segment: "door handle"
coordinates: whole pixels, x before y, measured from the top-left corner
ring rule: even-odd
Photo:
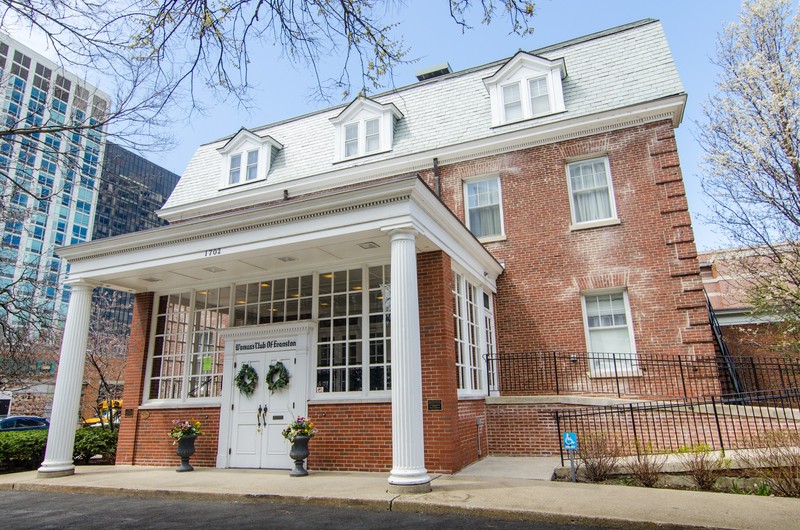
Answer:
[[[266,403],[263,408],[263,423],[266,428],[267,422],[267,413],[268,409]]]
[[[259,405],[257,413],[257,418],[258,428],[260,432],[261,425],[262,407],[263,406]]]

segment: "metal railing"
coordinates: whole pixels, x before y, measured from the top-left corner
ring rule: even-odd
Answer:
[[[658,354],[602,353],[542,351],[523,353],[504,353],[486,357],[487,374],[494,374],[496,370],[499,377],[489,377],[488,392],[499,392],[503,395],[584,395],[615,396],[621,398],[644,398],[671,399],[713,395],[717,397],[730,392],[730,388],[739,388],[744,393],[783,388],[800,388],[800,361],[781,357],[730,356],[728,360],[715,355],[697,356]]]
[[[754,442],[766,434],[775,431],[798,431],[800,427],[800,389],[792,388],[683,399],[674,401],[660,401],[640,402],[598,407],[589,407],[555,412],[558,437],[564,432],[576,432],[579,444],[592,443],[592,437],[603,437],[606,443],[612,443],[621,455],[637,455],[643,450],[653,453],[670,453],[704,444],[711,450],[724,450],[752,447]],[[560,438],[553,442],[561,445]],[[562,465],[565,458],[562,451]]]

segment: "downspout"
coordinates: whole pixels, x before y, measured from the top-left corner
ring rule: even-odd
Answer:
[[[441,197],[441,186],[439,170],[438,162],[438,158],[433,158],[433,163],[434,185],[434,192],[437,197]]]

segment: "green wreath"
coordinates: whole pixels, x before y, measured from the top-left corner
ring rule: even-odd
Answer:
[[[270,366],[266,376],[266,383],[271,393],[272,393],[276,390],[286,387],[289,382],[290,376],[286,368],[281,361],[277,361],[276,363]]]
[[[258,376],[254,368],[245,362],[235,378],[235,384],[241,393],[248,397],[253,394],[256,388],[258,380]]]

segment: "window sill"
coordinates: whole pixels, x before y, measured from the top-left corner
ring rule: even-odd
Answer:
[[[262,177],[260,178],[234,184],[225,184],[220,187],[218,191],[222,191],[236,188],[246,186],[257,183],[267,181],[266,177]]]
[[[504,233],[499,235],[491,236],[477,237],[478,241],[483,244],[490,243],[505,241],[507,240],[507,237]]]
[[[548,117],[557,115],[565,113],[566,109],[561,110],[557,110],[526,117],[511,121],[504,121],[495,124],[490,127],[493,129],[499,128],[533,121]]]
[[[391,393],[377,393],[373,396],[365,396],[362,392],[355,395],[349,395],[346,393],[326,393],[314,394],[308,402],[309,405],[332,404],[372,403],[391,403]]]
[[[337,395],[333,395],[330,393],[324,397],[319,397],[319,394],[315,394],[312,398],[308,400],[308,405],[351,405],[354,403],[392,403],[392,396],[388,395],[384,396],[365,397],[362,395],[357,396]]]
[[[196,402],[178,401],[170,401],[166,400],[152,401],[137,406],[139,410],[166,409],[213,408],[219,408],[221,405],[220,398],[211,398]]]
[[[621,369],[620,372],[616,373],[612,371],[591,371],[587,374],[590,378],[599,379],[624,378],[633,377],[640,377],[644,374],[638,368],[634,370],[630,369]]]
[[[616,218],[611,218],[609,219],[605,219],[573,224],[569,226],[570,231],[578,231],[580,230],[596,228],[608,226],[620,225],[621,223],[620,219]]]
[[[376,151],[368,153],[356,155],[336,160],[332,163],[335,165],[349,162],[377,155],[379,154],[391,152],[392,149],[384,149],[382,150]]]

